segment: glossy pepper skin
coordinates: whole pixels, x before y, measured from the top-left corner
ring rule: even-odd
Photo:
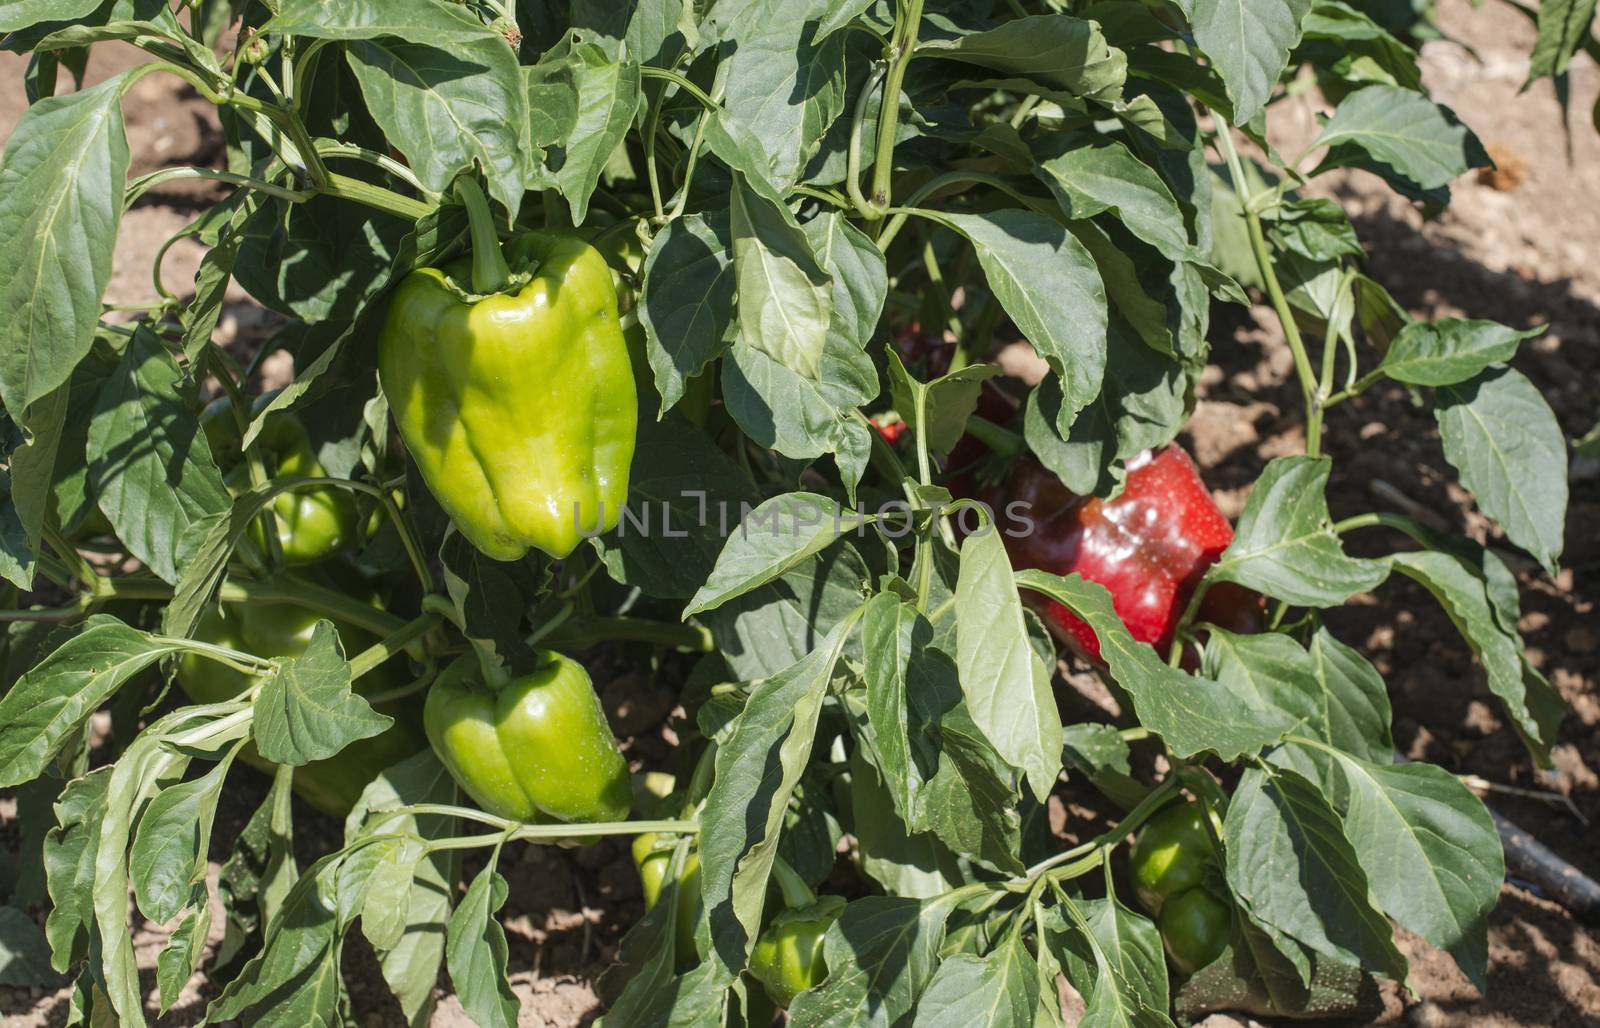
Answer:
[[[544,651],[539,668],[492,688],[484,684],[476,659],[469,654],[452,663],[431,686],[424,708],[424,724],[430,744],[457,782],[483,810],[516,821],[534,823],[552,818],[568,822],[621,821],[628,816],[632,798],[627,764],[617,746],[587,672],[580,664],[560,654]]]
[[[517,560],[532,546],[554,557],[568,556],[583,536],[614,528],[626,495],[635,442],[638,402],[610,269],[601,254],[578,238],[533,232],[510,241],[503,250],[512,268],[532,268],[532,278],[514,292],[471,298],[462,291],[472,272],[469,258],[410,273],[392,293],[379,340],[379,376],[401,434],[426,483],[459,531],[486,555],[499,560]]]
[[[970,476],[951,483],[954,492],[986,501],[995,510],[1000,527],[1027,534],[1003,536],[1013,565],[1064,575],[1075,572],[1109,589],[1116,614],[1135,639],[1165,650],[1199,580],[1233,540],[1232,527],[1210,496],[1189,456],[1175,444],[1130,458],[1124,491],[1112,501],[1075,494],[1030,454],[1013,461],[1001,482],[975,487]],[[1256,593],[1225,582],[1208,589],[1196,618],[1241,633],[1258,632],[1262,626],[1262,600]],[[1047,622],[1092,661],[1099,661],[1099,642],[1090,627],[1060,604],[1050,600],[1043,606]],[[953,469],[983,452],[964,440],[950,458]],[[1017,511],[1021,521],[1008,517],[1008,509]]]
[[[347,548],[357,538],[359,515],[353,493],[330,485],[277,494],[272,503],[279,545],[286,563],[292,566],[317,563]],[[272,416],[258,437],[267,474],[282,477],[326,477],[303,423],[290,412]],[[225,483],[236,496],[250,488],[249,468],[242,460],[241,439],[229,400],[224,397],[212,402],[202,414],[201,422],[216,461],[225,471]],[[252,523],[250,537],[257,547],[265,546],[259,521]],[[257,412],[265,407],[274,394],[259,396],[252,409]]]
[[[690,849],[678,880],[678,902],[675,921],[675,951],[678,967],[683,968],[692,967],[696,959],[695,929],[704,912],[700,888],[700,860],[696,850]],[[672,838],[645,832],[636,837],[632,845],[632,855],[639,872],[646,909],[653,909],[661,895],[672,860],[673,852]]]
[[[1231,930],[1231,911],[1227,903],[1208,892],[1203,881],[1217,860],[1214,842],[1204,822],[1209,816],[1213,831],[1220,835],[1222,824],[1214,811],[1204,811],[1195,803],[1182,803],[1165,809],[1150,820],[1137,837],[1129,859],[1129,869],[1139,901],[1155,917],[1168,953],[1178,971],[1187,975],[1213,961],[1228,944]]]
[[[378,736],[357,740],[333,756],[295,768],[293,780],[294,791],[319,810],[338,817],[347,814],[367,784],[389,766],[419,751],[426,744],[415,697],[378,705],[375,709],[394,718],[394,724]],[[213,607],[202,619],[194,634],[196,639],[265,657],[297,656],[305,650],[320,615],[301,607],[285,604]],[[242,694],[252,683],[252,677],[220,663],[190,652],[178,659],[177,682],[195,703],[221,702]],[[354,682],[357,694],[370,695],[404,686],[405,675],[385,664]],[[353,626],[335,623],[347,656],[377,642],[371,635]],[[264,771],[275,767],[258,754],[252,742],[241,753],[241,758]]]
[[[809,907],[781,911],[758,939],[750,957],[748,970],[762,984],[769,998],[780,1008],[787,1008],[798,994],[819,984],[827,975],[822,939],[845,906],[844,898],[836,896],[822,896]]]

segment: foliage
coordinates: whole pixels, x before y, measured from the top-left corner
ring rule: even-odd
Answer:
[[[1454,622],[1536,763],[1547,763],[1562,704],[1523,654],[1516,583],[1496,552],[1385,512],[1331,517],[1325,413],[1383,382],[1402,384],[1437,417],[1444,456],[1508,540],[1553,574],[1562,555],[1567,447],[1541,394],[1512,364],[1528,331],[1472,320],[1413,321],[1364,270],[1357,232],[1338,205],[1300,190],[1333,168],[1359,168],[1431,210],[1485,157],[1473,132],[1423,91],[1414,44],[1428,30],[1410,4],[1329,0],[712,0],[471,0],[75,0],[0,4],[7,49],[29,53],[30,106],[0,159],[0,394],[5,418],[0,573],[8,584],[0,780],[49,831],[25,837],[47,875],[45,942],[16,911],[0,910],[15,973],[74,975],[74,1020],[137,1023],[146,1016],[127,909],[178,926],[155,971],[163,1008],[202,964],[213,911],[204,872],[216,811],[241,751],[282,765],[222,871],[223,943],[210,1019],[305,1026],[343,1016],[342,941],[358,922],[407,1018],[424,1024],[441,967],[477,1024],[514,1025],[499,861],[510,846],[654,832],[671,865],[605,984],[611,1024],[738,1024],[761,1000],[745,969],[764,927],[829,877],[842,838],[857,886],[821,941],[827,977],[793,1000],[795,1024],[1059,1024],[1057,974],[1085,997],[1088,1024],[1164,1024],[1221,1006],[1305,1017],[1363,1010],[1374,974],[1405,980],[1395,923],[1444,948],[1481,988],[1502,863],[1494,827],[1478,798],[1440,767],[1395,762],[1382,677],[1321,615],[1399,574],[1421,583]],[[502,234],[547,226],[610,245],[643,408],[623,521],[564,559],[489,560],[452,529],[391,431],[373,343],[397,281],[469,250],[461,181],[482,182]],[[970,426],[1000,340],[1020,333],[1049,369],[1026,403],[1025,444],[1079,493],[1116,494],[1131,458],[1178,436],[1207,357],[1211,303],[1243,303],[1258,288],[1280,319],[1306,409],[1306,452],[1271,460],[1163,653],[1129,636],[1101,585],[1013,566],[999,535],[952,495],[944,458]],[[642,660],[692,653],[675,791],[629,822],[523,824],[469,807],[429,750],[393,765],[365,789],[338,848],[305,867],[295,862],[289,772],[382,731],[391,720],[350,683],[387,662],[410,660],[412,701],[456,654],[514,669],[539,646],[575,651],[603,641]],[[1222,813],[1211,889],[1234,909],[1228,948],[1186,983],[1169,979],[1158,934],[1112,871],[1127,838],[1185,790]],[[227,194],[183,231],[209,247],[192,286],[131,312],[103,305],[121,215],[143,192],[180,178],[219,182]],[[228,138],[226,168],[165,168],[130,181],[121,99],[150,73],[175,74],[216,107]],[[350,493],[368,530],[333,566],[375,581],[381,604],[342,583],[283,572],[276,498],[326,488]],[[325,624],[300,656],[259,656],[192,638],[217,601],[298,605],[381,640],[351,653]],[[1089,626],[1124,715],[1113,723],[1062,723],[1053,686],[1054,651],[1031,606],[1047,597]],[[1064,776],[1101,790],[1122,813],[1116,827],[1066,850],[1041,830],[1043,807]],[[248,365],[211,339],[230,279],[284,321]],[[1587,35],[1593,0],[1542,3],[1532,74],[1561,77]],[[1266,125],[1290,83],[1319,87],[1330,111],[1312,148],[1286,159],[1267,140]],[[157,680],[185,655],[223,662],[255,682],[227,702],[182,706]],[[1238,636],[1196,621],[1205,590],[1227,581],[1267,596],[1270,631]],[[208,392],[232,406],[250,476],[230,491],[199,419]],[[264,431],[291,410],[317,447],[316,475],[272,474]],[[88,88],[56,93],[97,43],[137,45],[152,60]],[[921,381],[890,342],[915,328],[950,339],[949,372]],[[280,348],[294,357],[295,381],[262,405],[247,394],[262,359]],[[910,432],[892,447],[867,418],[890,411]],[[675,930],[681,909],[704,909],[691,953]],[[1135,777],[1132,747],[1162,754],[1164,774]],[[464,882],[459,853],[488,855]]]

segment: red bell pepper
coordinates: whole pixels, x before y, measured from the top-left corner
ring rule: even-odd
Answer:
[[[965,440],[951,456],[952,492],[988,503],[996,512],[1000,527],[1020,534],[1003,536],[1013,565],[1064,575],[1075,572],[1109,589],[1115,611],[1134,638],[1165,651],[1199,580],[1232,541],[1233,529],[1204,486],[1190,457],[1176,444],[1130,458],[1124,491],[1111,501],[1075,494],[1029,453],[1014,459],[998,482],[975,485],[976,476],[968,468],[983,460],[984,449]],[[1262,626],[1262,598],[1255,592],[1224,582],[1207,590],[1197,617],[1236,632],[1258,632]],[[1047,601],[1042,610],[1052,629],[1092,661],[1100,660],[1099,642],[1089,626],[1057,602]],[[1008,504],[1027,503],[1029,508],[1010,507],[1018,516],[1007,518]]]

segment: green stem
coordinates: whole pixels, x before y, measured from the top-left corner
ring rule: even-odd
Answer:
[[[439,624],[442,619],[437,614],[424,613],[369,648],[349,659],[352,680],[358,678],[386,662]]]
[[[132,207],[138,198],[151,189],[170,181],[195,180],[216,181],[256,190],[265,194],[293,202],[303,201],[317,194],[311,190],[293,190],[250,176],[219,170],[195,167],[172,167],[152,172],[129,183],[124,195],[124,211]]]
[[[692,834],[698,832],[699,826],[693,822],[670,820],[528,825],[483,835],[459,837],[434,841],[427,844],[427,852],[447,850],[479,848],[496,845],[507,839],[535,842],[551,842],[602,835],[635,835],[653,833]],[[421,812],[430,812],[423,809],[426,805],[417,805],[403,810]]]
[[[1332,528],[1336,533],[1342,535],[1353,530],[1369,527],[1386,527],[1402,532],[1423,546],[1428,546],[1434,534],[1419,522],[1411,518],[1387,512],[1369,512],[1364,514],[1353,516],[1336,523]]]
[[[1380,379],[1384,377],[1384,373],[1380,368],[1367,373],[1347,388],[1330,396],[1324,403],[1324,408],[1328,408],[1352,398],[1360,394]]]
[[[482,189],[471,175],[456,179],[454,189],[467,211],[472,249],[472,286],[475,293],[486,295],[498,293],[507,288],[511,275],[500,244],[491,209]]]
[[[1241,161],[1232,141],[1230,127],[1219,119],[1216,138],[1227,163],[1234,190],[1238,196],[1245,219],[1253,255],[1270,300],[1292,353],[1309,423],[1314,417],[1319,427],[1317,388],[1316,377],[1292,312],[1275,271],[1274,265],[1252,197],[1246,195],[1247,186]],[[1307,433],[1307,455],[1316,457],[1320,451],[1320,438]]]
[[[353,144],[334,140],[320,139],[315,141],[316,151],[320,156],[356,159],[374,166],[403,181],[435,205],[439,199],[438,195],[424,187],[409,167],[386,154]]]
[[[1027,447],[1023,437],[978,415],[973,415],[967,422],[967,432],[1002,458],[1013,458],[1021,454]]]
[[[578,649],[609,641],[629,641],[651,643],[696,652],[711,652],[715,647],[709,631],[698,625],[669,623],[630,617],[599,617],[576,621],[569,621],[549,632],[544,641],[551,646]]]
[[[882,218],[891,206],[891,186],[893,159],[901,92],[906,71],[916,46],[924,0],[903,0],[903,5],[898,12],[889,51],[886,55],[889,65],[879,114],[870,207],[878,219]]]
[[[875,61],[874,69],[858,97],[853,112],[847,151],[847,187],[849,196],[858,214],[866,220],[877,220],[879,216],[860,189],[860,139],[867,106],[874,91],[878,89],[887,72],[887,64]]]
[[[1030,881],[1050,870],[1093,850],[1097,850],[1110,845],[1135,831],[1164,805],[1169,795],[1178,788],[1179,780],[1175,775],[1166,779],[1142,799],[1117,825],[1093,839],[1040,862],[1027,870],[1022,880]]]
[[[701,102],[707,109],[716,110],[720,106],[717,101],[707,94],[688,78],[680,73],[668,69],[646,65],[640,67],[641,77],[662,79],[674,83]]]
[[[917,205],[934,193],[949,186],[970,184],[987,185],[1004,193],[1026,208],[1035,209],[1039,201],[1024,195],[1005,177],[987,172],[959,170],[940,174],[927,182],[913,192],[899,208],[886,208],[881,214],[893,215],[878,240],[879,250],[885,250],[902,228],[909,216],[914,213],[928,218],[929,212],[918,209]]]

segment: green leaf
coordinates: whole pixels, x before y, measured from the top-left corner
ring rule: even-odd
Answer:
[[[1394,750],[1391,734],[1391,707],[1384,681],[1372,664],[1356,650],[1337,640],[1324,625],[1313,634],[1309,647],[1313,674],[1322,698],[1322,713],[1318,723],[1321,737],[1343,751],[1370,761],[1389,760]]]
[[[863,898],[848,904],[824,936],[824,958],[829,974],[820,985],[798,996],[789,1013],[794,1023],[821,1028],[889,1028],[914,1010],[936,967],[947,920],[960,897],[954,892],[923,900],[893,896]]]
[[[999,528],[991,525],[965,538],[960,549],[960,570],[956,590],[956,656],[961,685],[972,719],[1004,760],[1025,773],[1037,799],[1043,804],[1061,769],[1062,734],[1061,721],[1051,686],[1051,673],[1031,647],[1022,614],[1022,605]]]
[[[1394,568],[1423,585],[1434,595],[1485,669],[1489,688],[1501,699],[1539,766],[1548,766],[1549,755],[1564,708],[1546,701],[1548,687],[1536,673],[1530,678],[1522,657],[1523,645],[1514,628],[1501,624],[1484,579],[1459,555],[1430,551],[1394,554],[1388,560]]]
[[[1255,484],[1239,520],[1234,540],[1209,573],[1210,582],[1232,581],[1296,605],[1330,608],[1343,603],[1350,595],[1376,588],[1388,575],[1384,562],[1346,557],[1329,515],[1324,491],[1332,465],[1328,458],[1291,456],[1271,460]]]
[[[959,954],[946,958],[940,965],[919,1001],[913,1026],[986,1025],[995,1028],[1032,1028],[1039,999],[1040,982],[1035,959],[1028,951],[1019,931],[1010,931],[998,945],[983,957]]]
[[[1395,946],[1391,925],[1373,906],[1370,897],[1371,886],[1337,814],[1312,782],[1286,768],[1248,769],[1234,793],[1224,821],[1227,881],[1237,899],[1259,920],[1322,953],[1404,981],[1407,962]]]
[[[830,0],[756,0],[744,3],[713,4],[709,17],[712,28],[732,45],[718,72],[724,77],[723,103],[728,116],[740,123],[759,143],[758,151],[767,177],[783,190],[795,183],[811,158],[818,152],[826,131],[845,109],[845,35],[829,33],[816,22],[840,16],[840,5]]]
[[[0,264],[0,400],[13,419],[27,427],[33,418],[29,408],[64,383],[91,347],[101,310],[101,297],[110,278],[129,158],[119,101],[130,80],[126,72],[90,88],[41,101],[25,109],[0,156],[0,237],[13,241],[6,260]]]
[[[1542,334],[1544,326],[1520,331],[1490,321],[1448,318],[1433,322],[1411,322],[1405,325],[1393,339],[1378,368],[1390,378],[1413,385],[1445,386],[1463,382],[1481,373],[1491,365],[1508,362],[1515,354],[1521,341]]]
[[[641,100],[639,64],[630,55],[624,54],[619,59],[610,55],[600,45],[583,41],[573,46],[568,62],[576,92],[576,118],[570,133],[564,140],[564,160],[555,173],[556,181],[567,200],[574,224],[582,224],[587,216],[589,201],[602,173],[633,121]]]
[[[452,983],[469,1018],[483,1028],[516,1028],[520,1004],[506,977],[508,947],[505,932],[493,915],[504,905],[508,892],[507,881],[495,870],[500,851],[497,847],[487,867],[476,876],[448,921],[446,957]]]
[[[1046,378],[1028,397],[1024,417],[1024,435],[1030,451],[1072,491],[1081,495],[1111,496],[1120,489],[1126,477],[1125,460],[1148,449],[1165,444],[1175,437],[1187,414],[1188,377],[1177,362],[1132,337],[1120,319],[1112,322],[1104,385],[1099,396],[1078,414],[1064,440],[1055,428],[1061,421],[1061,395],[1058,381]]]
[[[775,581],[731,601],[701,617],[713,636],[735,679],[749,681],[780,673],[813,651],[836,624],[848,617],[867,597],[872,574],[860,554],[848,543],[827,549],[812,562],[799,567]],[[847,654],[857,655],[860,649],[853,652],[847,642]]]
[[[1551,575],[1556,573],[1562,549],[1568,497],[1566,441],[1547,401],[1529,379],[1511,368],[1489,369],[1470,381],[1441,389],[1435,411],[1446,458],[1459,471],[1462,484],[1473,493],[1480,509],[1498,522],[1512,541],[1533,556]]]
[[[120,540],[161,579],[172,583],[200,544],[213,519],[229,510],[232,500],[215,465],[181,369],[154,334],[140,326],[128,343],[119,368],[105,380],[87,439],[90,487]]]
[[[1345,256],[1363,257],[1364,253],[1349,218],[1339,204],[1325,198],[1303,198],[1288,201],[1278,208],[1276,219],[1267,223],[1267,234],[1273,243],[1313,262],[1333,261]]]
[[[1045,942],[1070,982],[1086,998],[1086,1016],[1098,1023],[1157,1028],[1168,1028],[1168,983],[1161,939],[1154,922],[1111,898],[1073,901],[1074,910],[1051,909],[1043,920]]]
[[[1052,190],[1067,218],[1080,221],[1110,210],[1135,235],[1172,261],[1180,261],[1193,253],[1179,206],[1156,170],[1138,159],[1119,141],[1105,141],[1078,146],[1038,162],[1034,173]]]
[[[500,38],[497,32],[462,9],[425,0],[345,0],[331,5],[319,0],[282,0],[276,6],[277,14],[257,31],[338,40],[359,40],[394,36],[410,42],[447,48],[491,37]]]
[[[1168,665],[1149,645],[1135,641],[1114,612],[1108,590],[1075,574],[1063,577],[1031,569],[1016,574],[1017,586],[1037,591],[1067,607],[1094,630],[1114,681],[1130,695],[1139,722],[1160,736],[1177,755],[1186,759],[1203,752],[1214,752],[1226,762],[1257,752],[1280,739],[1290,723],[1257,712],[1229,690],[1208,679],[1194,677]]]
[[[1222,78],[1233,106],[1232,124],[1245,125],[1269,100],[1288,62],[1289,53],[1301,39],[1301,23],[1311,6],[1311,0],[1194,0],[1190,20],[1196,42]]]
[[[536,185],[527,129],[529,121],[528,94],[516,57],[497,34],[487,32],[475,40],[454,42],[445,50],[433,41],[405,42],[390,38],[353,40],[345,51],[370,115],[427,189],[444,194],[458,175],[479,166],[486,172],[490,191],[515,218],[525,189]]]
[[[980,363],[966,366],[926,384],[918,381],[907,371],[898,353],[890,347],[888,356],[890,395],[895,408],[915,432],[920,429],[930,451],[937,454],[948,453],[965,434],[967,422],[975,411],[985,381],[1004,373],[996,365]]]
[[[106,815],[106,794],[113,768],[108,765],[69,783],[54,806],[56,824],[49,829],[41,852],[51,906],[44,927],[51,948],[53,968],[63,973],[74,963],[87,956],[94,927],[92,894],[101,825]]]
[[[344,932],[363,907],[370,874],[382,856],[381,847],[368,846],[350,853],[342,851],[320,858],[290,889],[280,911],[267,927],[262,948],[206,1010],[210,1022],[233,1020],[265,1028],[304,1028],[309,1025],[339,1024],[339,1011],[344,992],[340,976],[340,953]]]
[[[101,5],[101,0],[0,0],[0,34],[11,33],[43,22],[73,20],[89,14]]]
[[[408,875],[405,896],[371,890],[363,910],[363,929],[377,897],[405,912],[398,938],[384,938],[389,945],[377,946],[382,973],[411,1028],[425,1028],[434,1007],[434,990],[445,953],[445,939],[438,926],[448,921],[459,871],[460,851],[440,850],[413,861]],[[345,822],[345,840],[347,844],[368,833],[368,814],[418,803],[452,804],[457,801],[457,785],[430,748],[387,768],[367,786]],[[456,833],[457,821],[452,817],[434,814],[407,814],[378,820],[370,830],[381,833],[410,832],[427,839],[445,838]]]
[[[703,432],[676,414],[639,427],[626,504],[618,529],[593,540],[613,580],[641,589],[647,596],[682,599],[693,595],[709,578],[728,531],[733,530],[745,511],[756,505],[759,495],[748,475]]]
[[[199,968],[205,956],[206,942],[212,919],[209,906],[192,907],[171,934],[167,944],[157,956],[157,975],[160,1009],[164,1013],[180,998],[183,988]]]
[[[754,684],[744,708],[716,752],[714,782],[700,817],[701,890],[713,936],[712,960],[731,972],[744,966],[747,952],[759,932],[768,879],[777,849],[778,834],[790,798],[811,755],[822,703],[845,643],[857,620],[854,614],[835,626],[817,648],[784,671]]]
[[[828,547],[846,530],[861,523],[864,517],[817,493],[795,492],[771,498],[742,517],[737,532],[729,536],[709,577],[684,609],[685,617],[721,606],[727,601],[777,579]]]
[[[726,219],[697,213],[673,220],[655,240],[643,268],[640,319],[646,330],[649,359],[665,413],[682,397],[686,381],[702,372],[734,341],[737,323],[733,313],[734,285],[732,246]]]
[[[0,699],[0,787],[13,787],[37,777],[66,743],[77,734],[84,722],[127,681],[178,647],[130,627],[110,615],[94,615],[33,669],[24,674]]]
[[[1572,59],[1591,39],[1591,26],[1596,8],[1596,0],[1541,0],[1538,6],[1537,23],[1537,37],[1532,51],[1528,76],[1523,86],[1524,90],[1540,77],[1564,75]]]
[[[1058,429],[1067,431],[1071,418],[1099,394],[1103,381],[1107,349],[1106,294],[1095,263],[1083,245],[1055,220],[1029,211],[1008,208],[982,214],[921,211],[926,217],[959,232],[971,242],[990,285],[1004,309],[1061,381],[1064,400]]]
[[[1366,167],[1398,186],[1408,185],[1422,191],[1440,189],[1471,168],[1488,164],[1477,137],[1457,120],[1452,111],[1413,91],[1381,84],[1364,87],[1343,99],[1313,145],[1329,147],[1329,152],[1313,175],[1339,166]]]
[[[1127,73],[1127,56],[1120,50],[1108,45],[1097,24],[1058,13],[1012,18],[989,30],[920,43],[917,56],[943,57],[1005,73],[1029,77],[1046,86],[1058,88],[1085,99],[1108,101],[1120,98]]]
[[[152,800],[140,819],[127,862],[139,911],[158,924],[174,918],[190,901],[192,892],[205,881],[211,832],[222,787],[237,747],[202,776],[163,788]]]
[[[50,947],[36,923],[23,911],[11,906],[0,907],[0,985],[25,988],[57,985],[61,980],[51,967]]]
[[[819,266],[804,235],[787,210],[755,192],[736,173],[730,198],[733,263],[738,296],[737,315],[744,342],[805,379],[820,379],[822,355],[830,322],[832,299],[829,277]]]
[[[240,229],[239,250],[233,273],[238,285],[266,306],[309,323],[320,337],[332,337],[331,346],[351,330],[351,321],[368,310],[372,298],[388,284],[405,238],[415,225],[405,219],[331,197],[321,196],[295,204],[262,204]],[[298,377],[304,380],[309,359],[297,361]]]
[[[973,857],[990,867],[1016,872],[1023,869],[1017,854],[1020,827],[1013,773],[977,726],[963,703],[956,661],[933,645],[933,627],[913,605],[888,592],[876,594],[867,604],[863,627],[867,691],[866,710],[878,770],[898,812],[911,833],[931,832],[956,854]]]
[[[1481,991],[1487,966],[1487,918],[1498,899],[1505,866],[1496,827],[1483,803],[1454,775],[1433,764],[1370,762],[1340,753],[1336,759],[1349,796],[1344,825],[1380,906],[1403,926],[1451,953],[1461,970]]]
[[[276,672],[267,677],[254,701],[255,717],[253,736],[262,757],[272,762],[297,766],[333,756],[352,742],[380,734],[393,723],[393,717],[375,712],[365,699],[351,691],[349,663],[345,660],[337,631],[331,622],[318,621],[302,656],[282,659]]]

